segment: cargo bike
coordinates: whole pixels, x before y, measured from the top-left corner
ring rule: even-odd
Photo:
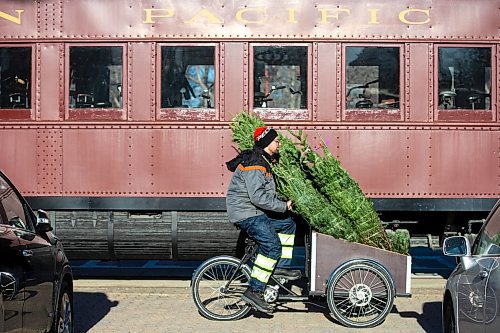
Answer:
[[[305,270],[306,288],[299,293],[292,290],[290,282],[282,278],[271,277],[264,293],[264,298],[268,303],[278,305],[290,302],[305,302],[314,303],[317,299],[326,297],[326,301],[333,317],[341,324],[348,327],[362,328],[376,326],[383,322],[391,310],[396,296],[410,297],[411,283],[411,257],[365,245],[334,238],[311,230],[305,237]],[[258,247],[252,239],[247,237],[244,257],[240,259],[230,256],[217,256],[209,259],[202,263],[193,274],[191,285],[194,301],[201,315],[209,319],[226,321],[240,319],[249,313],[252,307],[239,298],[248,287],[251,273],[251,265]]]

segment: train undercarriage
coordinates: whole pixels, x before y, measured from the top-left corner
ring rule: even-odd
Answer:
[[[224,198],[179,198],[175,199],[147,198],[61,198],[57,201],[53,198],[31,197],[28,202],[35,208],[43,208],[48,211],[53,225],[55,234],[63,240],[68,257],[72,260],[202,260],[215,255],[240,255],[244,247],[243,242],[244,236],[228,221],[224,208]],[[473,239],[496,199],[373,199],[374,205],[386,229],[407,229],[411,237],[410,247],[424,247],[435,249],[440,247],[445,237],[458,234],[467,235]],[[299,223],[296,245],[300,246],[307,228]]]

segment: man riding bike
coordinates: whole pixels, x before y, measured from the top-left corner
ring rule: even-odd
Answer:
[[[270,163],[275,163],[279,150],[278,134],[274,129],[265,126],[255,129],[254,138],[255,145],[253,149],[241,152],[238,156],[227,163],[228,170],[234,172],[227,191],[226,203],[229,220],[249,235],[258,245],[257,255],[252,270],[249,288],[242,294],[242,299],[260,311],[270,313],[274,309],[264,300],[263,293],[269,279],[272,275],[290,280],[295,280],[301,277],[301,271],[288,269],[291,263],[295,235],[296,225],[291,217],[284,214],[292,208],[292,201],[282,201],[278,197]]]

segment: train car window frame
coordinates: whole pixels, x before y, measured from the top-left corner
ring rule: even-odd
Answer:
[[[157,106],[156,111],[156,119],[170,121],[216,121],[220,120],[220,103],[221,97],[220,82],[220,44],[211,42],[203,43],[180,43],[158,43],[156,51],[157,52],[156,67],[156,102]],[[214,51],[214,63],[213,103],[213,108],[203,107],[162,107],[162,87],[163,83],[162,74],[162,47],[212,47]],[[190,94],[195,92],[191,89]]]
[[[341,102],[342,120],[347,121],[387,121],[391,122],[396,121],[404,121],[404,97],[406,92],[404,83],[405,77],[404,44],[385,44],[380,43],[376,44],[370,43],[342,43],[342,85],[341,89],[342,93]],[[347,93],[350,91],[347,88],[347,47],[378,48],[399,48],[399,101],[393,101],[400,105],[396,108],[383,108],[379,107],[359,108],[347,108]],[[364,86],[368,86],[366,83]]]
[[[494,110],[497,102],[497,96],[496,91],[498,88],[496,83],[497,77],[497,58],[497,46],[491,44],[487,45],[483,44],[434,44],[434,60],[433,64],[434,68],[434,86],[433,90],[434,94],[433,102],[434,108],[434,121],[463,122],[489,122],[496,121],[497,114]],[[477,48],[490,49],[490,93],[490,109],[468,109],[464,108],[448,109],[440,108],[440,100],[441,100],[439,88],[439,48]]]
[[[65,101],[65,119],[70,120],[126,120],[128,107],[127,102],[128,91],[127,86],[128,79],[127,75],[128,71],[127,54],[128,51],[127,44],[123,43],[67,43],[65,46],[65,72],[66,70],[64,87]],[[90,48],[103,47],[122,47],[122,81],[121,86],[118,84],[117,88],[120,87],[119,91],[121,95],[121,108],[114,108],[84,107],[76,108],[70,107],[71,64],[70,53],[70,48],[74,47]]]
[[[2,108],[0,105],[0,120],[34,120],[35,98],[35,86],[36,88],[35,80],[36,76],[35,75],[36,70],[35,69],[36,64],[35,61],[35,49],[32,44],[0,44],[0,48],[28,48],[31,50],[30,55],[31,56],[30,63],[30,71],[29,78],[22,78],[18,78],[16,75],[14,78],[17,84],[22,85],[29,84],[29,94],[25,97],[29,97],[29,108]],[[26,79],[30,80],[26,83]],[[20,98],[21,96],[17,96]]]
[[[313,78],[313,47],[312,43],[249,43],[249,50],[249,109],[260,116],[264,120],[276,120],[299,121],[312,120],[313,94],[313,88],[312,84]],[[255,52],[255,47],[306,47],[307,59],[306,63],[307,67],[306,80],[306,86],[307,90],[306,97],[306,108],[269,108],[255,107],[255,97],[254,84],[255,80],[254,75],[255,66],[254,62]],[[301,92],[289,90],[292,94]],[[291,87],[286,87],[283,89],[291,89]],[[278,85],[276,88],[281,89]]]

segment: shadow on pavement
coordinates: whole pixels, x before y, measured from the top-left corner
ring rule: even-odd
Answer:
[[[106,294],[97,292],[96,293],[84,292],[74,292],[74,311],[75,333],[84,333],[88,331],[105,317],[109,313],[111,308],[117,306],[119,302],[117,301],[110,301]]]
[[[429,302],[423,304],[422,313],[420,313],[413,311],[408,311],[398,312],[401,317],[406,318],[415,318],[420,325],[426,332],[433,333],[441,333],[442,329],[441,325],[442,319],[442,302]]]

